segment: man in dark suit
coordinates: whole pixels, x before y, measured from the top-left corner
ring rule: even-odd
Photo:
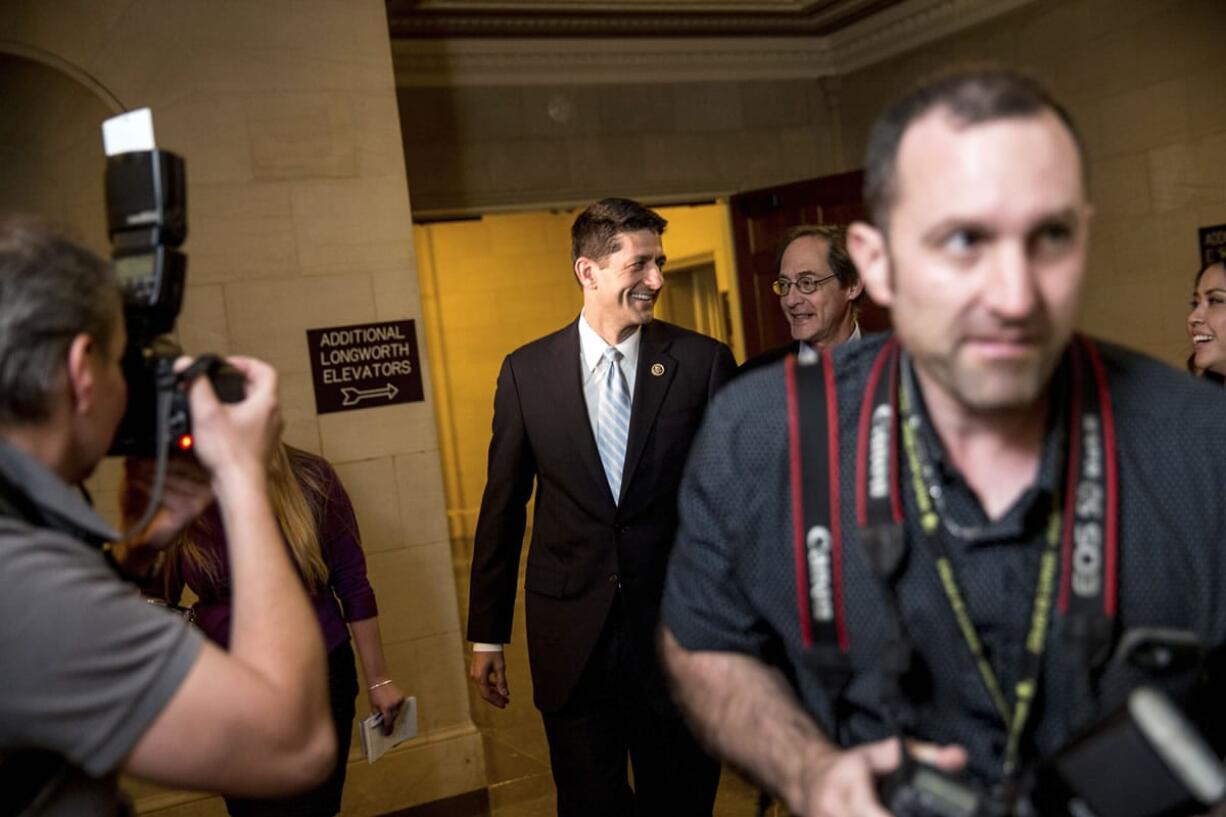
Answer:
[[[740,371],[745,372],[777,361],[789,354],[798,354],[802,362],[816,359],[824,349],[861,337],[856,313],[864,289],[858,272],[848,253],[845,228],[840,226],[799,225],[788,230],[780,243],[776,260],[777,276],[772,286],[788,324],[793,340],[790,344],[761,353],[742,364]]]
[[[735,371],[730,349],[711,338],[653,319],[653,306],[664,281],[661,236],[667,223],[658,214],[628,199],[605,199],[586,208],[572,226],[572,265],[585,299],[582,314],[567,327],[518,349],[505,359],[498,379],[487,479],[474,542],[468,628],[474,651],[470,675],[485,700],[501,708],[509,701],[502,646],[510,637],[527,502],[536,483],[533,531],[525,578],[528,649],[537,706],[544,718],[561,815],[711,814],[719,769],[695,744],[670,701],[653,646],[666,567],[677,523],[675,496],[688,451],[709,399]],[[626,757],[633,763],[634,789],[627,783]]]

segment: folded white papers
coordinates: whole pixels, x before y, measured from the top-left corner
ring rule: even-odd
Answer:
[[[383,734],[383,716],[378,711],[360,722],[360,730],[363,753],[369,763],[373,763],[391,748],[417,735],[417,706],[415,697],[408,697],[400,707],[390,734]]]

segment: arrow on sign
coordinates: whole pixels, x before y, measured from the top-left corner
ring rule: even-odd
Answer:
[[[364,400],[371,398],[385,397],[390,401],[397,395],[399,391],[391,382],[382,387],[373,389],[360,389],[349,387],[342,387],[343,406],[353,406]]]

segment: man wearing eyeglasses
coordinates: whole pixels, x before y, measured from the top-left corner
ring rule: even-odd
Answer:
[[[802,361],[815,360],[822,350],[859,337],[860,331],[856,320],[857,304],[863,289],[858,272],[847,251],[844,226],[799,225],[788,230],[780,244],[776,262],[777,276],[771,288],[780,298],[780,306],[789,325],[793,343],[763,353],[745,362],[739,371],[744,372],[776,361],[791,353],[797,353]]]

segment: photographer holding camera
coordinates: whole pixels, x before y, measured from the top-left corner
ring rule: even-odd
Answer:
[[[230,405],[219,402],[207,381],[188,385],[196,456],[207,473],[173,470],[161,509],[139,538],[117,561],[106,545],[119,539],[74,488],[90,475],[106,453],[125,408],[127,389],[120,361],[126,343],[120,292],[111,264],[36,221],[7,215],[0,221],[0,584],[0,813],[110,815],[126,812],[115,781],[120,771],[169,786],[245,795],[278,795],[306,788],[327,774],[337,748],[327,712],[323,648],[313,613],[271,513],[266,487],[268,463],[280,428],[276,373],[258,360],[230,359],[245,381],[246,398]],[[138,570],[214,497],[222,508],[234,588],[234,612],[229,653],[208,643],[180,617],[144,601],[136,587],[119,576],[116,561]]]
[[[661,649],[678,697],[697,734],[717,753],[746,769],[798,815],[970,814],[1019,812],[1026,774],[1149,685],[1173,695],[1185,691],[1226,653],[1225,449],[1222,397],[1161,363],[1073,333],[1085,278],[1089,222],[1084,149],[1068,115],[1038,84],[1002,69],[950,73],[922,85],[884,111],[869,134],[864,195],[874,223],[851,225],[848,246],[873,299],[891,309],[896,333],[836,348],[811,367],[789,361],[742,377],[717,397],[692,450],[679,500],[681,520],[663,605]],[[1146,814],[1144,797],[1111,801],[1114,792],[1158,792],[1168,770],[1132,763],[1144,754],[1132,745],[1073,771],[1075,788],[1100,784],[1091,814]],[[912,811],[882,785],[901,764],[922,771],[907,783]],[[1222,795],[1214,780],[1194,790],[1202,806]],[[1224,725],[1217,715],[1197,724],[1220,735]],[[990,788],[993,807],[982,807],[973,793]],[[1210,778],[1221,763],[1206,750]]]

